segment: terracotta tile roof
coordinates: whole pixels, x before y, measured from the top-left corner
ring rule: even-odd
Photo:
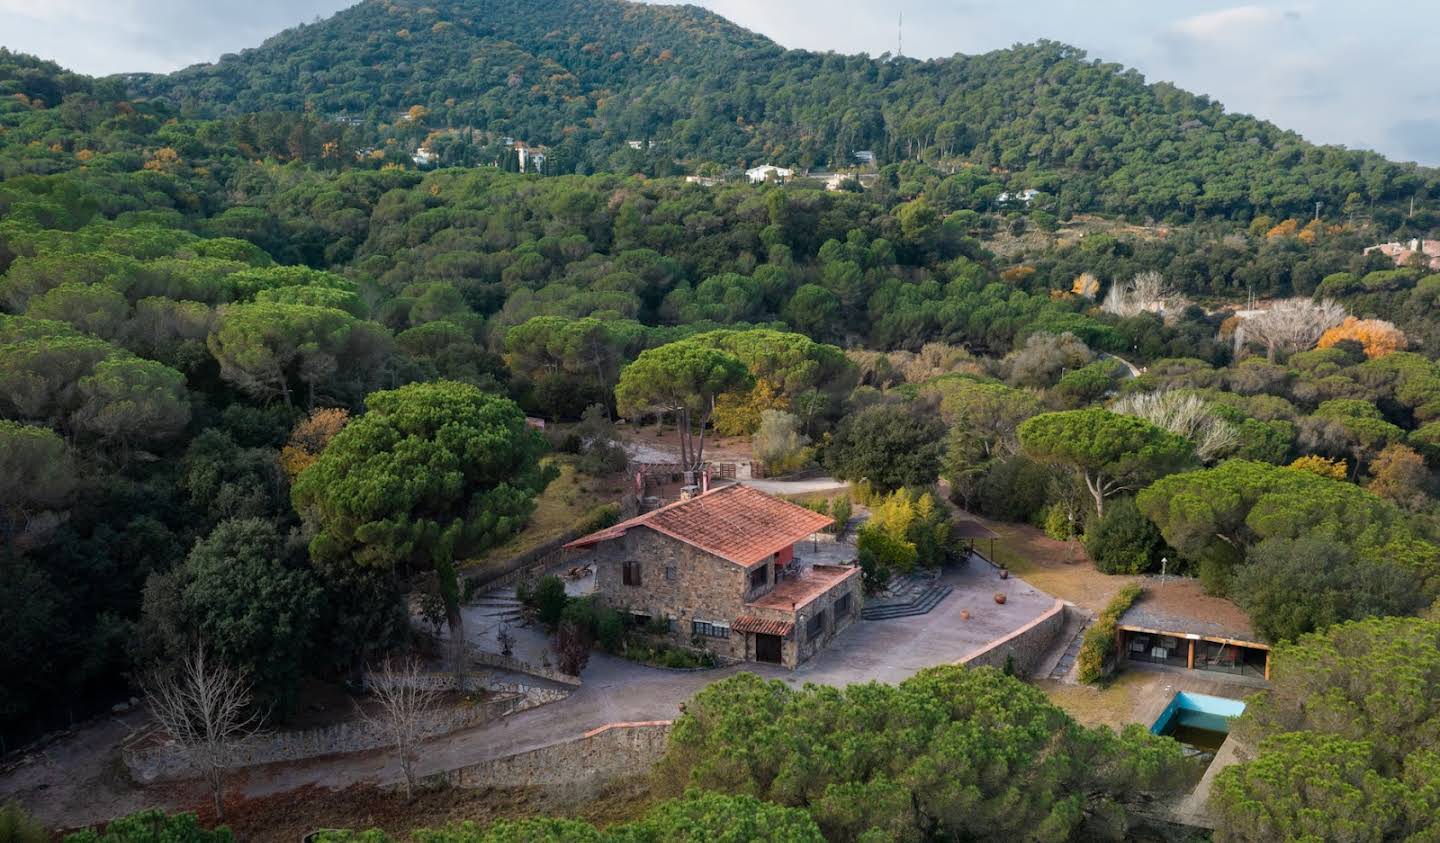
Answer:
[[[765,619],[749,615],[742,615],[737,617],[731,626],[731,630],[742,633],[765,634],[785,637],[793,631],[794,623],[785,621]]]
[[[632,528],[644,526],[709,553],[748,567],[830,525],[833,519],[740,484],[719,488],[691,499],[674,503],[572,541],[566,547],[587,547],[622,536]]]

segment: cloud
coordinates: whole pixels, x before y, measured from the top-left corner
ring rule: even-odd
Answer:
[[[0,15],[8,16],[13,15],[41,21],[64,22],[79,22],[100,20],[106,18],[105,7],[101,4],[84,2],[84,0],[0,0]]]
[[[1290,20],[1298,20],[1299,12],[1255,5],[1243,5],[1219,10],[1186,18],[1175,23],[1170,31],[1180,37],[1209,42],[1227,42],[1252,35],[1257,30]]]

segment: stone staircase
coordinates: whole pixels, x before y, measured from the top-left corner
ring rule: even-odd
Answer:
[[[911,574],[905,577],[891,588],[885,596],[870,602],[862,609],[861,615],[864,620],[883,620],[922,615],[929,612],[953,591],[953,587],[939,583],[937,577]]]
[[[514,622],[519,621],[523,616],[524,609],[521,603],[512,597],[507,597],[492,595],[483,595],[470,600],[470,605],[478,607],[482,616],[493,621]]]
[[[1092,623],[1092,618],[1086,617],[1078,627],[1059,660],[1049,674],[1049,678],[1058,681],[1065,681],[1069,676],[1073,669],[1083,642],[1084,635]]]

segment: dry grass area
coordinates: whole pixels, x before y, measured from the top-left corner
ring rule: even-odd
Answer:
[[[1086,726],[1109,726],[1117,730],[1136,721],[1137,711],[1147,705],[1159,691],[1155,686],[1163,677],[1135,671],[1122,671],[1110,682],[1100,687],[1064,684],[1050,679],[1033,683],[1046,693],[1052,703],[1063,709],[1078,722]]]
[[[1096,570],[1079,541],[1061,542],[1046,536],[1043,531],[1029,525],[992,521],[967,514],[1001,535],[995,542],[995,560],[1037,588],[1094,613],[1101,611],[1121,588],[1139,577],[1108,575]],[[982,540],[976,544],[981,553],[990,553],[989,542]]]
[[[570,457],[552,456],[548,460],[559,467],[560,473],[537,499],[535,512],[525,530],[486,553],[460,563],[467,569],[498,564],[557,537],[577,524],[599,505],[618,501],[626,491],[622,474],[599,479],[580,473]]]

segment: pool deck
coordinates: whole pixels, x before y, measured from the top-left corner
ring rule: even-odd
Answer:
[[[1153,673],[1163,675],[1168,682],[1158,687],[1159,692],[1145,695],[1133,712],[1133,721],[1152,725],[1163,713],[1177,692],[1195,693],[1230,699],[1242,700],[1256,693],[1260,688],[1234,682],[1235,677],[1223,674],[1214,679],[1195,675],[1197,671],[1183,670],[1157,670]],[[1216,775],[1226,767],[1239,762],[1238,743],[1234,737],[1227,737],[1192,792],[1173,803],[1172,814],[1175,821],[1185,825],[1213,829],[1216,825],[1208,809],[1209,796]]]
[[[1175,807],[1174,814],[1176,821],[1186,825],[1212,829],[1216,828],[1216,823],[1209,809],[1209,798],[1216,776],[1224,769],[1244,759],[1239,758],[1238,741],[1232,737],[1227,737],[1219,749],[1194,790]]]

